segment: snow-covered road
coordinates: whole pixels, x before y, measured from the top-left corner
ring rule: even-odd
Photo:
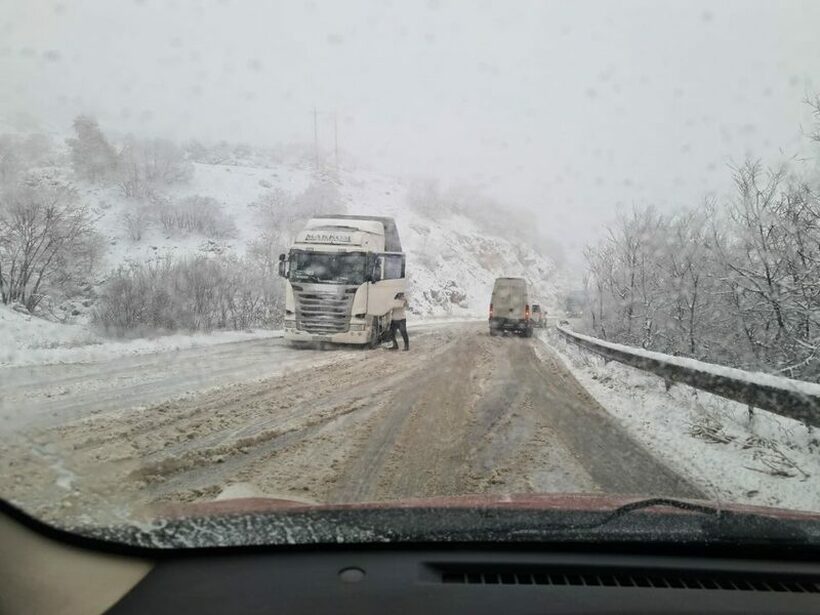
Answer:
[[[323,502],[383,501],[397,498],[477,493],[568,492],[576,491],[701,496],[699,491],[633,441],[540,340],[489,337],[484,323],[448,323],[414,328],[411,352],[293,350],[274,339],[124,359],[104,365],[81,365],[17,370],[3,402],[2,494],[45,517],[88,521],[104,510],[115,516],[167,502],[212,499],[228,487],[236,493],[269,495]]]
[[[193,393],[199,394],[228,384],[278,376],[290,371],[326,365],[358,351],[293,350],[281,339],[271,338],[117,358],[103,362],[29,366],[0,368],[0,387],[3,393],[0,403],[0,429],[3,433],[62,423],[97,413],[142,407]]]

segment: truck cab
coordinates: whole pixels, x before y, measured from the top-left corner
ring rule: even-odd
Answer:
[[[392,218],[340,215],[328,215],[311,219],[297,236],[287,255],[280,255],[279,274],[286,278],[285,307],[285,339],[295,343],[325,342],[377,346],[390,325],[392,311],[406,291],[405,260],[395,223]]]

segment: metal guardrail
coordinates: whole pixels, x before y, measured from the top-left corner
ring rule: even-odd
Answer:
[[[658,375],[669,383],[681,383],[757,408],[764,409],[776,414],[803,422],[809,426],[820,427],[820,385],[812,383],[759,373],[753,373],[687,358],[670,356],[609,342],[581,334],[557,325],[556,329],[564,338],[606,359],[616,361]]]

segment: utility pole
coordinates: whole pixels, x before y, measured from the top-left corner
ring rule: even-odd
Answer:
[[[318,173],[319,167],[319,156],[318,133],[317,109],[314,105],[313,116],[314,138],[314,146],[315,168]]]

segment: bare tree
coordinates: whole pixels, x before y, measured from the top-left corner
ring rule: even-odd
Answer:
[[[20,302],[30,311],[34,310],[48,292],[59,292],[92,270],[98,255],[98,244],[92,221],[86,208],[78,203],[76,192],[70,187],[59,183],[32,180],[7,190],[0,197],[0,299],[4,303]]]
[[[113,177],[117,167],[117,157],[115,149],[108,141],[100,129],[95,119],[85,116],[79,116],[74,120],[73,127],[77,137],[66,139],[71,151],[72,165],[78,177],[94,182],[102,181]]]
[[[736,197],[721,210],[713,201],[701,209],[662,217],[645,208],[618,217],[603,242],[586,250],[591,329],[604,337],[665,352],[686,355],[745,368],[783,372],[795,377],[816,379],[820,372],[820,200],[807,184],[789,176],[784,168],[768,171],[750,161],[735,171]]]
[[[584,252],[587,265],[588,292],[592,294],[588,299],[587,304],[589,311],[590,322],[592,330],[605,339],[609,339],[609,329],[608,322],[610,314],[610,304],[611,296],[608,292],[611,286],[611,281],[614,275],[613,268],[614,264],[611,255],[611,246],[604,241],[595,246],[588,246]]]
[[[820,143],[820,94],[813,97],[807,97],[804,102],[808,105],[812,113],[814,121],[814,125],[812,131],[809,135],[809,138],[814,141]]]
[[[151,216],[146,206],[142,205],[129,210],[122,212],[122,221],[123,227],[130,239],[136,242],[142,240],[144,234],[148,228]]]

